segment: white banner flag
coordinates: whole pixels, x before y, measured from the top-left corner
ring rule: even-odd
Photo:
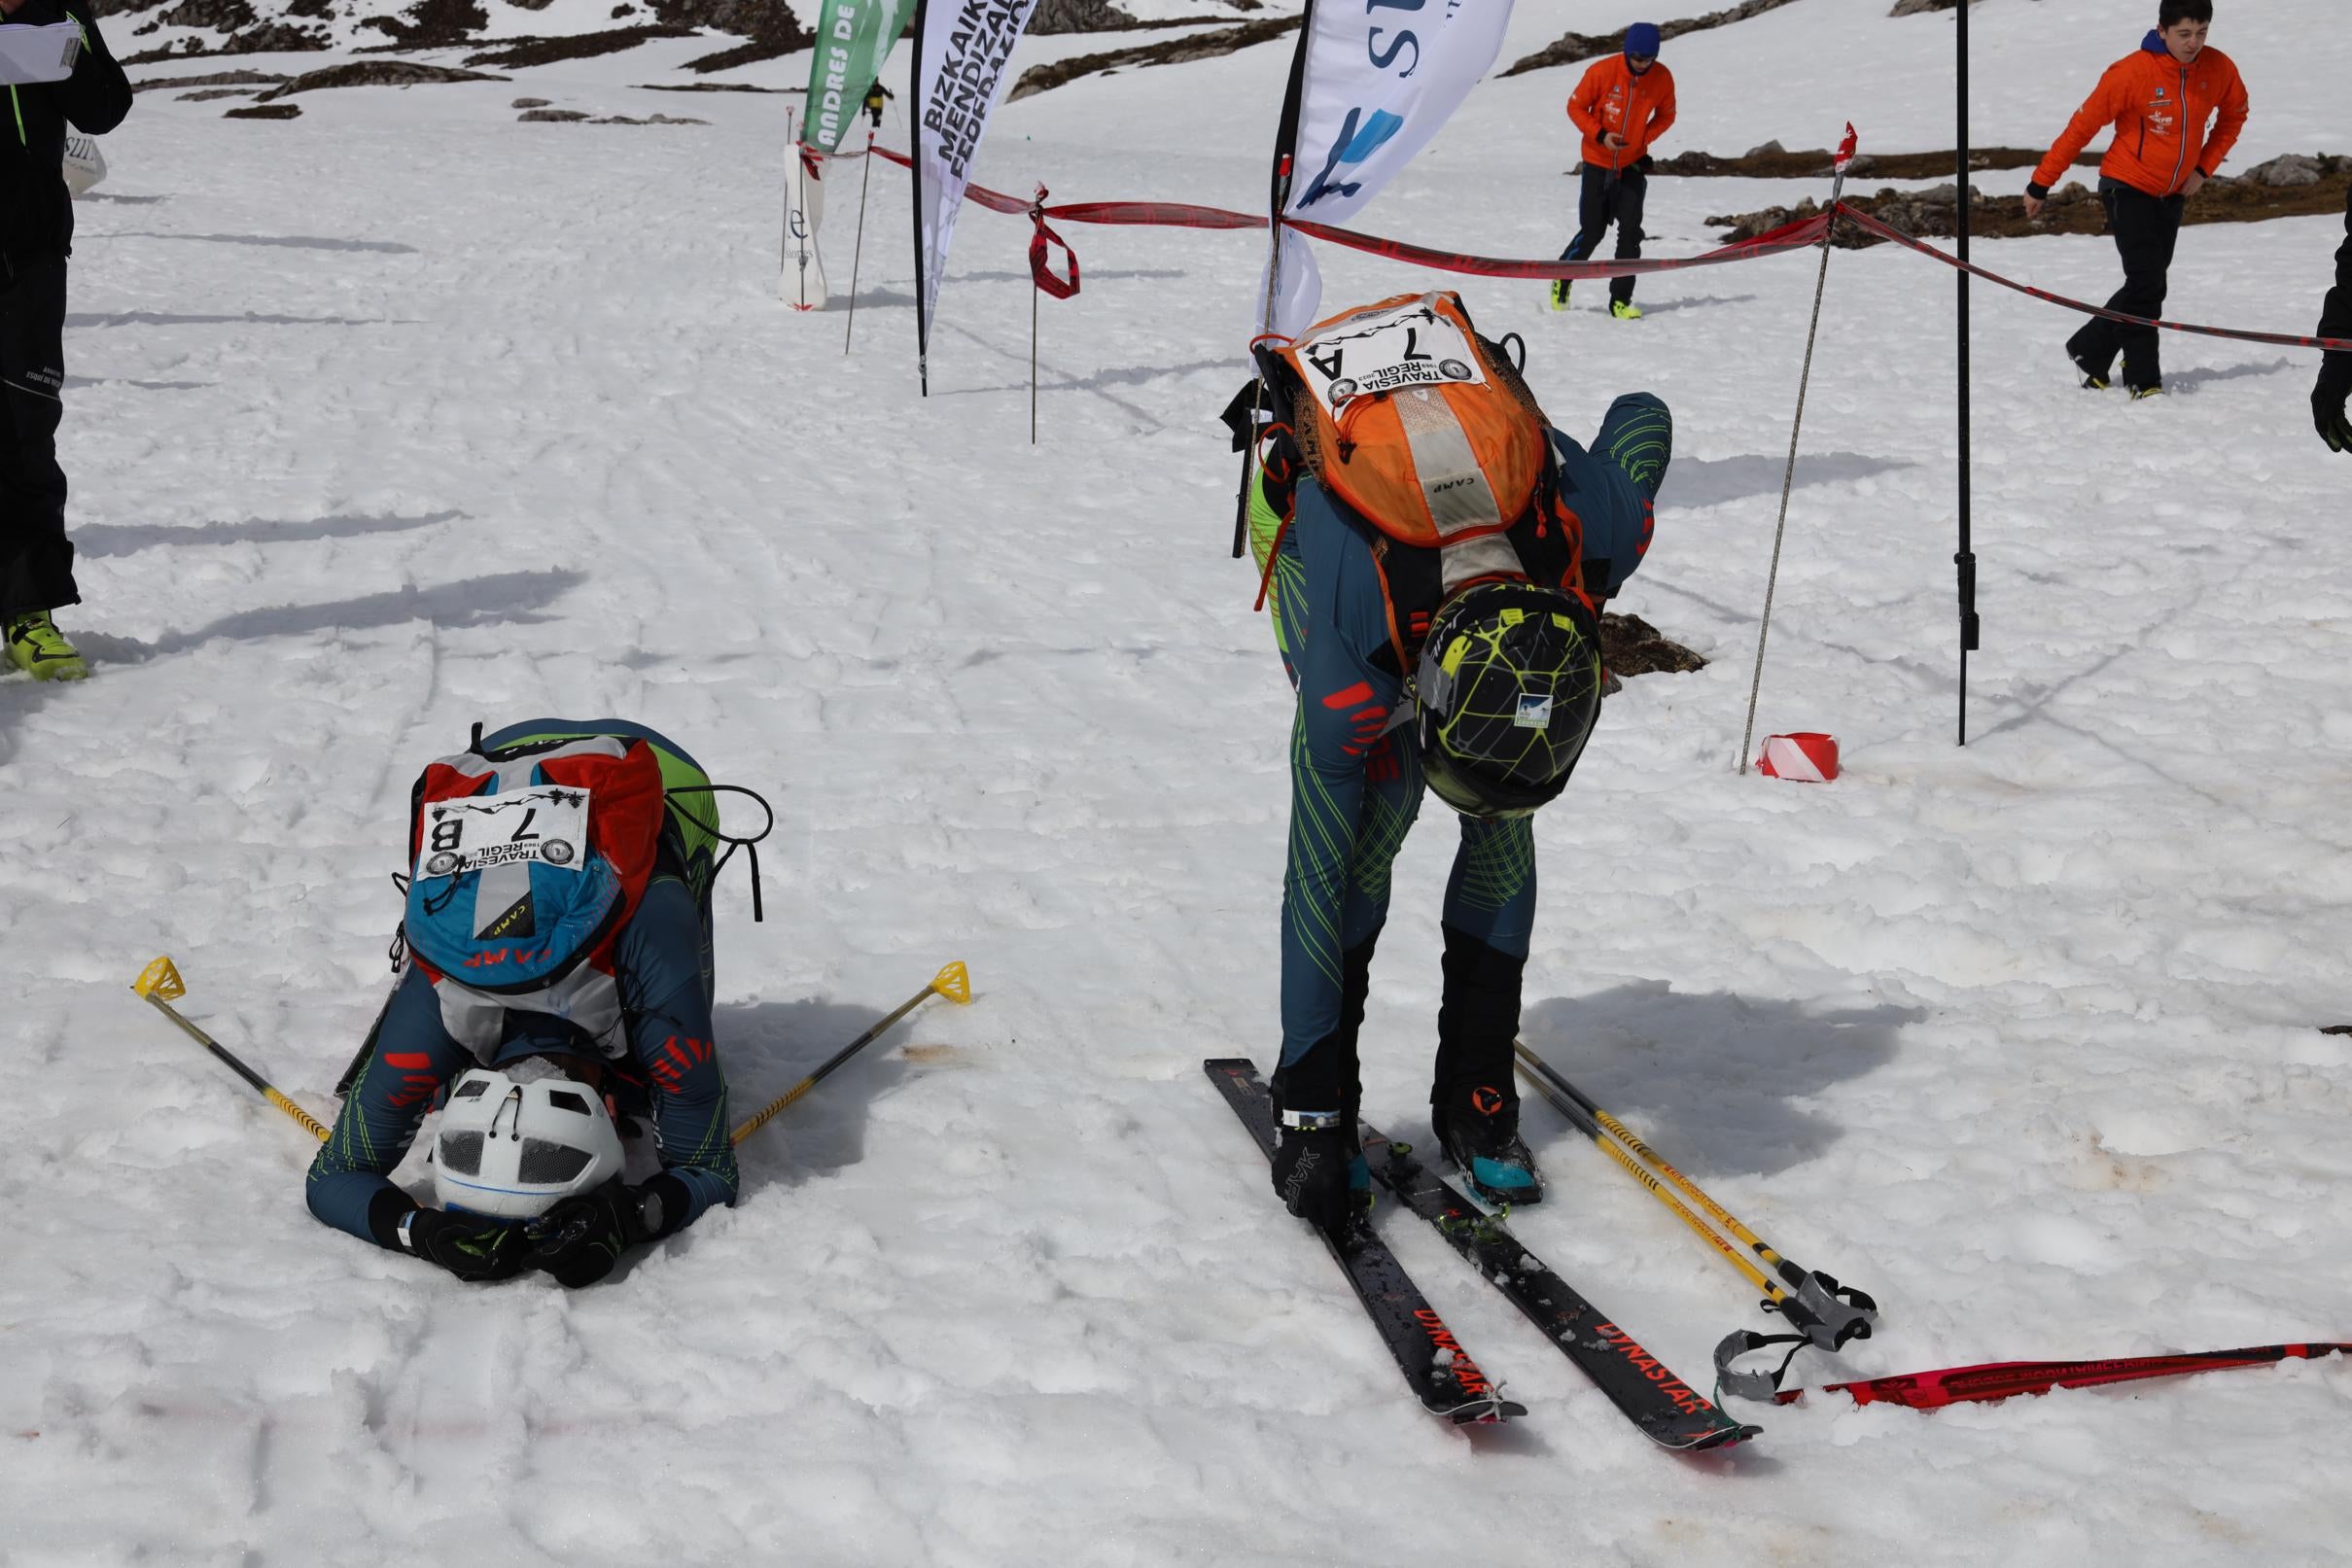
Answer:
[[[1344,0],[1312,0],[1302,39],[1297,121],[1285,144],[1293,154],[1284,216],[1336,225],[1348,223],[1432,138],[1496,59],[1512,9],[1512,0],[1379,0],[1364,6]],[[1279,255],[1282,271],[1264,330],[1294,337],[1316,319],[1322,286],[1308,242],[1295,232],[1279,233],[1269,257]]]
[[[915,138],[919,351],[927,360],[928,334],[973,157],[1004,85],[1007,60],[1037,0],[924,0],[917,14],[918,74],[916,81]]]

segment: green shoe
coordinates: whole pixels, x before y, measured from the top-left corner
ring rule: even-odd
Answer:
[[[40,680],[76,680],[88,678],[89,671],[81,654],[54,625],[49,610],[41,610],[10,619],[7,626],[8,645],[7,650],[10,663]]]
[[[1612,299],[1610,313],[1613,318],[1621,320],[1642,320],[1643,312],[1630,300],[1622,300]]]
[[[1553,282],[1550,291],[1550,306],[1555,311],[1566,311],[1569,307],[1571,286],[1570,280],[1561,279]]]

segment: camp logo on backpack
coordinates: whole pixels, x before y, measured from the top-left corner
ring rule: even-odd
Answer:
[[[429,763],[412,795],[409,885],[404,923],[410,955],[434,983],[451,1034],[477,1051],[495,1045],[502,1010],[511,1007],[565,1016],[611,1050],[619,1039],[620,1008],[613,974],[614,942],[641,899],[654,868],[664,820],[664,779],[654,748],[642,739],[595,736],[458,754]]]
[[[1549,462],[1545,419],[1515,368],[1477,333],[1458,296],[1449,292],[1396,296],[1331,317],[1273,356],[1292,389],[1291,421],[1303,457],[1325,487],[1399,542],[1423,547],[1449,545],[1510,529],[1534,503]]]

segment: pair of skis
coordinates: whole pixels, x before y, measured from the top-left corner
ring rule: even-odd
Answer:
[[[1757,1435],[1759,1429],[1729,1418],[1519,1243],[1506,1227],[1365,1122],[1359,1134],[1375,1179],[1430,1225],[1572,1360],[1639,1430],[1661,1447],[1688,1452],[1728,1446]],[[1323,1238],[1424,1409],[1455,1425],[1497,1423],[1525,1414],[1469,1356],[1366,1219],[1343,1236]],[[1255,1065],[1246,1059],[1211,1059],[1203,1068],[1270,1159],[1279,1134],[1271,1096]]]

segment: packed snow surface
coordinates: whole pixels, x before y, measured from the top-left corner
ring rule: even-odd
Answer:
[[[0,1563],[1646,1564],[2320,1564],[2352,1534],[2352,1368],[2326,1362],[1948,1410],[1740,1407],[1765,1437],[1715,1460],[1659,1455],[1506,1304],[1408,1215],[1386,1230],[1457,1335],[1531,1415],[1466,1438],[1419,1412],[1323,1252],[1268,1194],[1263,1163],[1198,1069],[1205,1055],[1273,1056],[1289,693],[1228,541],[1235,465],[1213,417],[1235,389],[1261,241],[1248,234],[1075,227],[1085,292],[1043,306],[1033,447],[1025,224],[966,214],[917,399],[904,175],[874,166],[855,326],[775,303],[782,98],[638,91],[711,43],[683,38],[499,84],[306,93],[298,122],[240,122],[151,90],[116,136],[75,255],[65,439],[85,603],[63,617],[98,668],[78,689],[0,681]],[[1876,1293],[1884,1327],[1807,1381],[1972,1362],[2352,1338],[2352,1040],[2315,1028],[2350,1017],[2352,468],[2310,434],[2311,355],[2194,337],[2165,343],[2169,397],[2138,405],[2077,392],[2058,350],[2071,319],[2026,297],[1977,289],[1975,511],[1984,632],[1956,749],[1951,277],[1885,247],[1832,258],[1758,728],[1836,733],[1845,777],[1804,786],[1734,772],[1816,263],[1810,254],[1644,282],[1640,325],[1544,309],[1542,285],[1459,283],[1483,329],[1526,335],[1534,387],[1576,436],[1623,390],[1661,393],[1680,427],[1652,555],[1622,604],[1715,662],[1629,681],[1539,839],[1542,889],[1526,1037],[1785,1252]],[[311,1141],[130,993],[157,952],[187,973],[186,1012],[318,1115],[379,1000],[410,780],[471,726],[544,714],[646,720],[778,805],[761,925],[738,872],[721,888],[720,1043],[742,1110],[775,1096],[954,958],[972,965],[974,1005],[934,1003],[745,1145],[743,1198],[594,1290],[469,1286],[315,1225],[300,1201]],[[1884,0],[1809,0],[1672,49],[1686,120],[1667,148],[1826,145],[1848,117],[1880,148],[1948,146],[1949,16],[1886,20]],[[1285,50],[1082,82],[1004,110],[974,172],[1000,190],[1258,205]],[[1554,1197],[1511,1221],[1530,1246],[1695,1383],[1724,1331],[1765,1325],[1741,1283],[1547,1109],[1527,1112]],[[1488,84],[1365,226],[1504,255],[1552,254],[1571,221],[1563,70]],[[1367,1112],[1422,1139],[1449,826],[1435,805],[1402,857],[1365,1033]],[[2042,144],[2142,23],[2104,4],[1994,0],[1981,8],[1980,140]],[[2277,0],[2218,29],[2256,103],[2243,157],[2352,147],[2339,0]],[[2186,231],[2170,299],[2181,318],[2307,331],[2340,229],[2319,219]],[[1809,193],[1797,182],[1657,181],[1653,255],[1704,249],[1703,217]],[[2103,239],[1981,244],[1986,264],[2083,296],[2115,285]],[[1445,280],[1326,249],[1330,306]],[[515,124],[518,92],[606,114],[692,113],[707,126]],[[862,171],[832,168],[823,245],[845,290]],[[1629,15],[1528,5],[1524,47]],[[793,59],[735,79],[796,85]]]

